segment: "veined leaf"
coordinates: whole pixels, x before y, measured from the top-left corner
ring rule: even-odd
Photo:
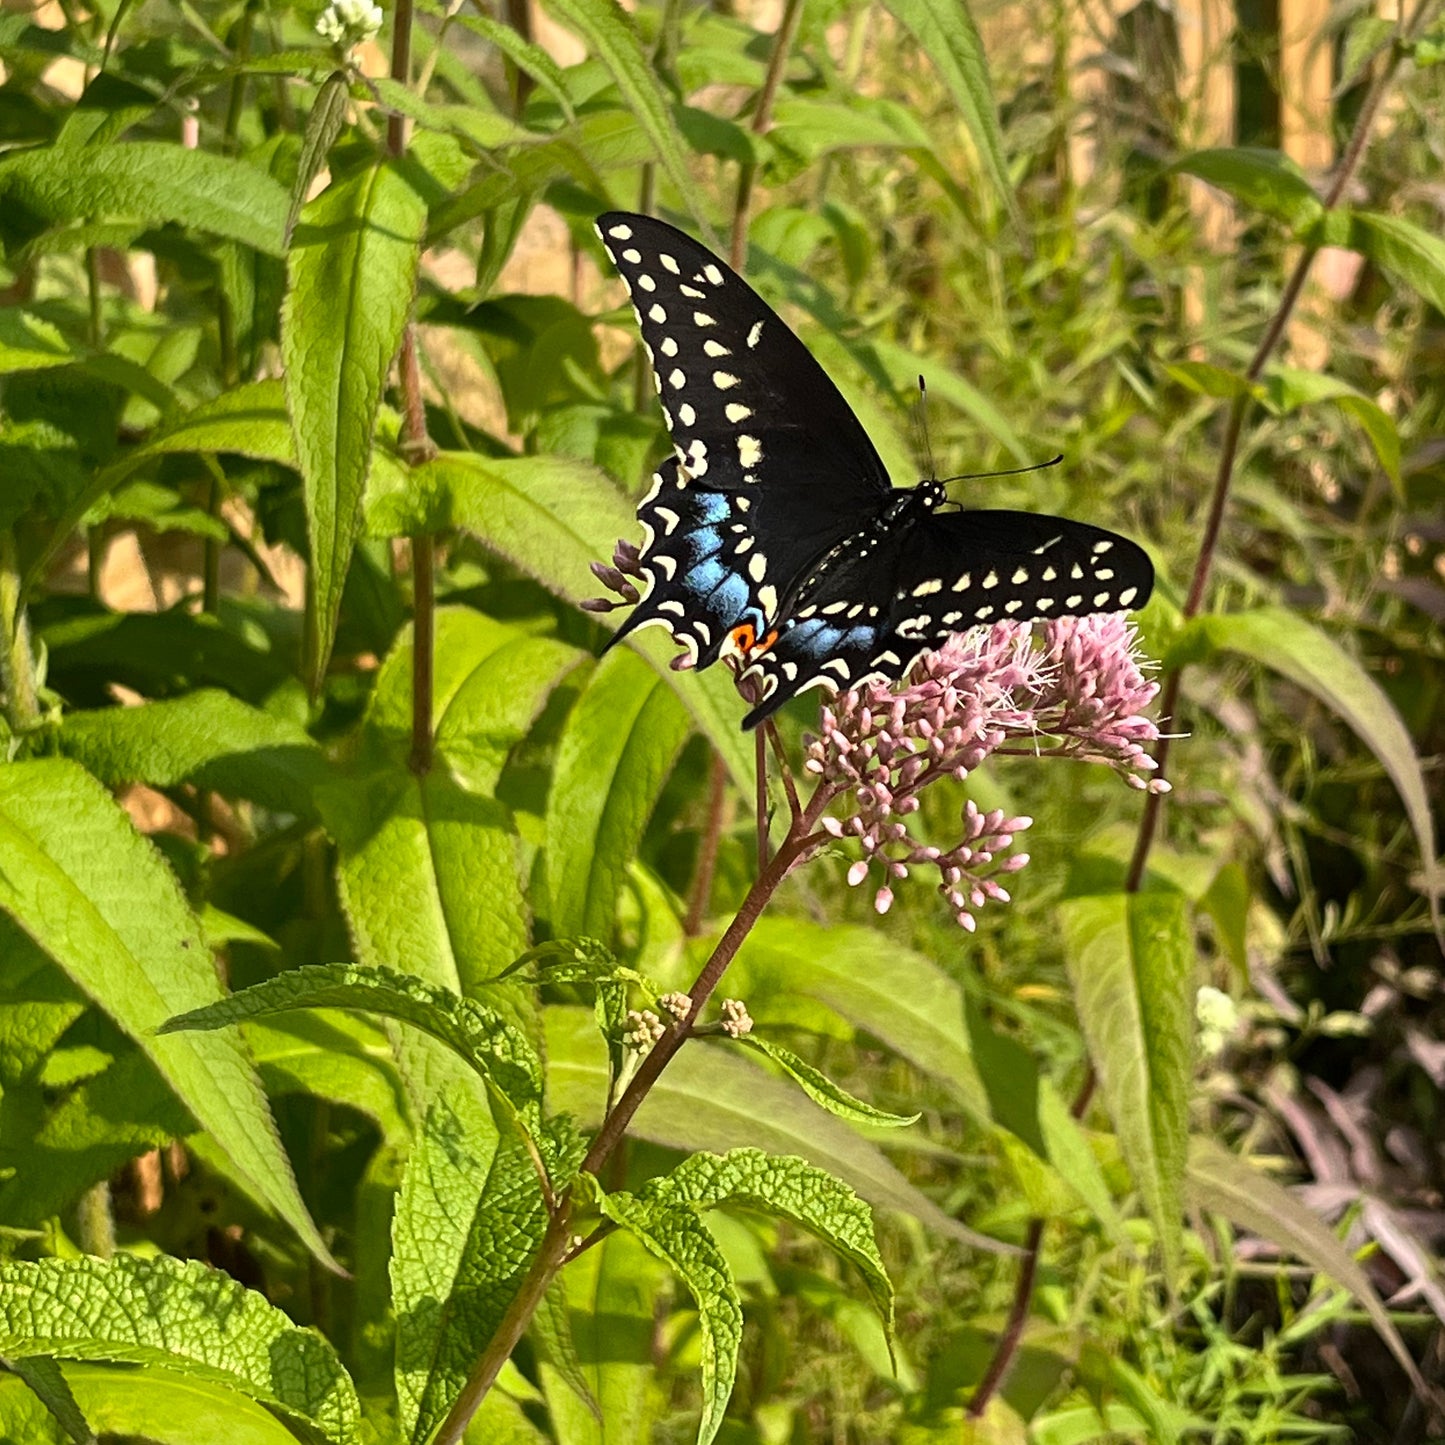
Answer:
[[[244,162],[168,142],[141,141],[116,144],[31,148],[0,156],[0,207],[13,208],[46,224],[85,219],[132,217],[154,224],[174,222],[247,244],[267,254],[280,255],[287,205],[286,190],[266,173]]]
[[[76,360],[76,354],[58,328],[42,318],[13,307],[0,308],[0,375],[14,372],[40,370],[69,364]]]
[[[739,1148],[722,1155],[703,1153],[692,1154],[666,1175],[650,1180],[640,1192],[641,1197],[670,1205],[683,1205],[706,1210],[729,1202],[785,1218],[809,1230],[857,1268],[891,1343],[893,1320],[893,1290],[877,1247],[871,1211],[847,1185],[801,1158],[772,1155],[758,1148]]]
[[[546,1212],[539,1181],[525,1140],[509,1120],[494,1126],[470,1094],[453,1088],[432,1102],[408,1163],[393,1222],[391,1277],[397,1326],[396,1381],[403,1423],[416,1445],[428,1439],[454,1402],[479,1354],[498,1327],[533,1258],[546,1229]]]
[[[620,648],[602,661],[567,719],[548,796],[547,847],[552,931],[560,935],[582,934],[608,939],[613,932],[616,901],[627,865],[634,856],[661,789],[689,732],[687,716],[673,691],[632,652]]]
[[[697,1305],[700,1338],[703,1405],[697,1445],[710,1445],[720,1428],[735,1379],[743,1321],[741,1301],[722,1252],[693,1210],[619,1192],[599,1200],[603,1214],[629,1231],[653,1255],[667,1264],[687,1287]]]
[[[433,987],[416,978],[387,969],[341,963],[305,966],[287,971],[208,1005],[170,1018],[157,1030],[164,1035],[189,1030],[215,1030],[252,1019],[302,1008],[329,1007],[359,1009],[407,1023],[441,1042],[520,1111],[534,1109],[541,1097],[541,1064],[526,1037],[492,1010],[473,1000]]]
[[[1060,903],[1066,957],[1081,1021],[1121,1147],[1160,1238],[1169,1279],[1173,1278],[1179,1260],[1183,1180],[1187,1147],[1187,1112],[1193,1059],[1190,985],[1195,959],[1184,895],[1163,890],[1136,894],[1110,894],[1069,898]]]
[[[108,1261],[88,1256],[73,1260],[7,1261],[0,1264],[0,1354],[15,1356],[49,1355],[75,1359],[170,1365],[203,1380],[224,1383],[243,1395],[310,1423],[339,1445],[360,1440],[359,1404],[350,1380],[327,1341],[313,1331],[297,1328],[281,1311],[222,1272],[193,1261],[180,1261],[163,1255],[144,1260],[121,1253]]]
[[[153,1031],[169,1015],[220,997],[213,961],[174,875],[101,785],[68,759],[14,762],[0,769],[0,906],[142,1047],[203,1128],[207,1129],[260,1199],[278,1212],[323,1262],[333,1263],[301,1200],[251,1062],[238,1039],[161,1039]]]
[[[318,689],[332,648],[347,568],[361,523],[363,494],[372,459],[374,430],[387,372],[399,346],[415,290],[426,211],[423,200],[390,162],[381,162],[330,187],[305,207],[288,256],[288,292],[282,315],[281,347],[286,369],[286,394],[306,501],[316,650],[307,662],[312,693]]]

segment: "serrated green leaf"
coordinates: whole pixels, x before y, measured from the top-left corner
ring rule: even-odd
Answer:
[[[141,141],[107,145],[30,148],[0,157],[0,208],[12,208],[44,225],[86,219],[132,217],[151,224],[176,223],[247,244],[267,254],[280,255],[287,204],[286,191],[266,173],[244,162],[167,142]]]
[[[564,72],[542,47],[528,42],[514,27],[502,23],[485,14],[460,14],[455,20],[493,45],[514,65],[529,76],[556,101],[569,123],[575,119]]]
[[[308,659],[308,682],[314,694],[319,688],[331,652],[351,551],[361,525],[363,495],[372,460],[374,430],[388,370],[398,350],[415,291],[426,213],[424,203],[392,162],[383,161],[330,187],[305,207],[288,254],[288,291],[282,314],[281,340],[287,400],[306,502],[315,649]]]
[[[1445,239],[1400,216],[1369,212],[1354,212],[1351,218],[1349,245],[1367,256],[1392,275],[1412,288],[1438,311],[1445,313]]]
[[[9,1361],[0,1356],[0,1370],[18,1376],[43,1404],[60,1427],[76,1445],[96,1445],[96,1439],[56,1361],[47,1357],[20,1358]]]
[[[654,1367],[655,1303],[667,1283],[665,1268],[630,1235],[619,1230],[571,1263],[551,1287],[567,1313],[586,1392],[582,1395],[549,1358],[545,1345],[541,1349],[543,1387],[558,1441],[570,1445],[617,1445],[621,1442],[646,1441],[666,1408],[658,1372]],[[588,1395],[601,1412],[601,1421],[595,1416]]]
[[[199,1262],[118,1255],[106,1262],[97,1258],[0,1262],[0,1353],[11,1355],[56,1355],[73,1359],[171,1365],[312,1423],[338,1445],[360,1440],[360,1411],[354,1388],[327,1341],[311,1330],[300,1329],[261,1296]]]
[[[228,1155],[258,1197],[278,1212],[323,1262],[333,1262],[302,1202],[251,1063],[237,1039],[161,1039],[153,1031],[168,1015],[209,1002],[220,995],[214,964],[173,874],[101,785],[68,759],[15,762],[0,770],[0,850],[7,862],[0,874],[0,905],[142,1047],[197,1120]]]
[[[58,327],[17,307],[0,307],[0,374],[43,369],[70,364],[75,360],[75,353]]]
[[[663,87],[657,71],[645,53],[631,17],[613,0],[547,0],[546,7],[558,21],[584,41],[589,54],[599,60],[611,75],[627,107],[650,142],[655,156],[676,188],[681,202],[692,210],[699,192],[689,171],[687,149],[673,117],[671,99]],[[705,217],[693,211],[706,236],[709,230]]]
[[[859,1270],[892,1347],[893,1289],[877,1247],[871,1211],[846,1184],[801,1158],[772,1155],[758,1148],[739,1148],[724,1154],[693,1153],[666,1175],[650,1180],[640,1192],[641,1197],[670,1205],[684,1204],[703,1210],[730,1203],[757,1209],[789,1220],[809,1230]]]
[[[162,788],[187,783],[231,797],[242,797],[283,813],[314,816],[313,791],[331,776],[331,769],[317,745],[300,726],[216,690],[203,688],[180,698],[128,707],[66,713],[58,735],[60,749],[112,788],[140,781]]]
[[[1081,1022],[1123,1152],[1158,1233],[1169,1280],[1174,1278],[1180,1255],[1182,1189],[1187,1147],[1187,1116],[1192,1065],[1191,983],[1195,960],[1185,898],[1171,890],[1136,894],[1110,894],[1066,899],[1059,905],[1066,957]]]
[[[525,1139],[508,1120],[493,1126],[469,1095],[452,1090],[432,1103],[408,1164],[394,1219],[391,1275],[397,1326],[396,1380],[403,1421],[416,1445],[421,1445],[445,1416],[516,1293],[546,1230],[546,1211],[536,1170]]]
[[[1434,822],[1421,766],[1408,732],[1387,696],[1355,660],[1326,633],[1303,618],[1282,608],[1264,608],[1253,612],[1196,618],[1190,628],[1212,648],[1245,655],[1286,677],[1321,700],[1347,724],[1376,756],[1398,790],[1416,838],[1424,872],[1424,886],[1439,931],[1439,902],[1445,883],[1437,863]]]
[[[550,920],[553,932],[609,938],[614,930],[617,895],[663,785],[690,730],[686,714],[673,691],[635,654],[620,648],[601,662],[569,716],[559,744],[546,817]]]
[[[741,1301],[722,1252],[698,1216],[689,1208],[675,1207],[623,1193],[604,1196],[599,1205],[604,1215],[628,1230],[651,1253],[665,1263],[683,1282],[697,1305],[700,1338],[703,1405],[697,1439],[699,1445],[709,1445],[720,1429],[735,1379],[743,1321]]]
[[[921,1115],[901,1116],[878,1109],[853,1095],[794,1053],[754,1034],[747,1034],[738,1039],[738,1043],[764,1055],[784,1069],[814,1102],[829,1112],[852,1122],[887,1127],[905,1127],[917,1122]]]
[[[541,1064],[524,1034],[478,1002],[432,986],[414,977],[383,968],[341,963],[305,966],[287,971],[210,1004],[170,1018],[157,1031],[165,1035],[187,1030],[214,1030],[253,1019],[297,1009],[323,1007],[358,1009],[407,1023],[440,1041],[519,1110],[534,1110],[541,1097]]]
[[[944,82],[980,156],[983,169],[1011,216],[1017,213],[983,44],[967,6],[957,0],[885,0],[887,10],[916,38],[923,53]]]
[[[800,1105],[793,1084],[777,1079],[731,1049],[698,1040],[675,1057],[639,1109],[630,1130],[639,1137],[682,1151],[705,1149],[720,1153],[742,1146],[759,1146],[776,1155],[798,1155],[846,1182],[871,1205],[913,1216],[937,1234],[994,1253],[1009,1249],[955,1221],[905,1179],[877,1147],[828,1114]],[[585,1128],[599,1124],[609,1082],[606,1048],[589,1009],[553,1006],[544,1010],[549,1103],[574,1115]]]
[[[1325,209],[1315,191],[1294,161],[1277,150],[1247,147],[1223,147],[1194,152],[1172,165],[1171,170],[1197,177],[1222,190],[1254,210],[1282,221],[1298,234],[1322,218]]]
[[[284,244],[289,247],[295,226],[315,180],[344,124],[349,96],[349,77],[344,70],[335,70],[321,85],[308,115],[284,229]]]
[[[1192,1136],[1189,1141],[1187,1183],[1192,1204],[1208,1209],[1278,1245],[1340,1284],[1355,1298],[1418,1391],[1425,1389],[1414,1361],[1365,1272],[1348,1248],[1320,1219],[1267,1174],[1206,1137]]]

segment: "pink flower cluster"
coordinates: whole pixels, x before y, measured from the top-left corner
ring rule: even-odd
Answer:
[[[912,866],[931,865],[939,871],[940,887],[962,928],[974,929],[974,912],[989,901],[1006,902],[1010,896],[998,879],[1027,865],[1028,854],[999,857],[1033,821],[1026,817],[1007,818],[1000,809],[983,815],[970,800],[964,806],[962,839],[945,851],[915,838],[906,819],[918,810],[921,789],[947,776],[962,780],[992,754],[1018,752],[1107,763],[1133,786],[1164,792],[1169,784],[1147,776],[1157,766],[1144,748],[1159,737],[1157,725],[1141,714],[1159,689],[1142,671],[1135,632],[1124,617],[1110,614],[1046,622],[1040,630],[1010,621],[950,638],[941,649],[925,655],[896,689],[878,683],[842,694],[822,709],[822,733],[808,744],[806,767],[833,794],[853,800],[855,811],[845,818],[824,817],[822,827],[839,839],[857,839],[865,855],[850,868],[849,884],[860,885],[875,865],[884,875],[874,906],[885,913],[893,901],[892,883],[907,877]]]

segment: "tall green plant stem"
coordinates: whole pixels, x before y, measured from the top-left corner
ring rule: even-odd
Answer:
[[[1283,339],[1320,247],[1309,243],[1300,252],[1244,375],[1250,386],[1230,402],[1202,538],[1182,616],[1186,622],[1198,615],[1202,607],[1227,509],[1243,431],[1254,405],[1252,391]],[[1406,43],[1421,31],[1437,0],[1421,0],[1410,20],[1403,25],[1367,93],[1346,146],[1321,202],[1326,211],[1334,210],[1362,163],[1377,115],[1405,57]],[[1007,1328],[969,1405],[968,1418],[978,1419],[1006,1378],[1022,1338],[1041,1245],[1043,1220],[1032,1220]],[[1164,794],[1150,793],[1146,796],[1125,885],[1126,893],[1139,892],[1162,810]],[[1160,716],[1168,720],[1177,717],[1183,669],[1175,668],[1165,676],[1159,707]],[[1081,1117],[1094,1090],[1096,1075],[1090,1066],[1072,1112]],[[1155,757],[1161,774],[1166,770],[1171,738],[1162,736]]]
[[[827,834],[813,829],[834,794],[821,786],[804,811],[794,815],[788,836],[759,875],[689,991],[690,1012],[670,1028],[644,1058],[632,1080],[606,1116],[581,1165],[581,1172],[598,1176],[621,1142],[636,1112],[672,1058],[691,1035],[694,1024],[746,938],[787,874],[829,840]],[[516,1346],[550,1284],[567,1260],[573,1244],[571,1228],[573,1202],[570,1190],[559,1198],[529,1271],[433,1441],[433,1445],[458,1445],[473,1415]]]
[[[413,588],[412,731],[409,765],[415,775],[425,777],[432,765],[434,744],[432,711],[435,617],[435,541],[429,533],[415,533],[409,539]],[[429,461],[436,453],[427,429],[415,321],[408,321],[404,329],[399,358],[399,379],[403,403],[402,450],[412,466]],[[413,0],[398,0],[393,19],[392,78],[404,85],[410,78]],[[388,119],[388,151],[397,158],[405,154],[408,132],[406,118],[394,112]]]
[[[28,620],[23,601],[22,577],[15,534],[11,529],[0,530],[0,631],[0,685],[3,689],[5,716],[13,735],[31,731],[39,723],[40,711]]]

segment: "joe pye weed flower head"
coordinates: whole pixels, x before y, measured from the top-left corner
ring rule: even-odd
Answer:
[[[1147,749],[1160,737],[1157,723],[1144,713],[1160,688],[1146,673],[1135,628],[1121,614],[1098,614],[1036,623],[1001,622],[951,637],[941,648],[924,654],[898,684],[871,683],[830,698],[821,705],[819,732],[805,740],[804,771],[816,780],[816,790],[804,807],[786,776],[795,823],[806,822],[820,845],[829,838],[858,846],[859,855],[846,875],[851,886],[875,878],[875,908],[882,914],[892,906],[895,887],[921,868],[932,875],[960,927],[972,932],[979,908],[1011,898],[1002,880],[1028,865],[1028,853],[1010,851],[1032,818],[980,811],[970,798],[963,805],[959,831],[945,847],[918,835],[917,818],[922,790],[949,777],[961,781],[993,755],[1104,763],[1132,787],[1157,793],[1169,790]],[[594,575],[623,601],[597,599],[583,605],[594,612],[639,601],[633,578],[643,576],[636,547],[620,541],[611,564],[594,563]],[[798,862],[816,850],[800,848]]]

